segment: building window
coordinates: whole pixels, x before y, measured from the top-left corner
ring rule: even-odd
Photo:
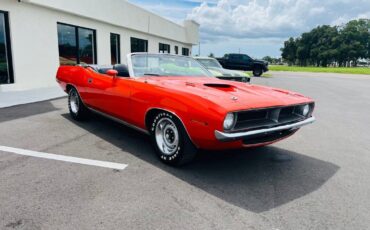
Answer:
[[[178,46],[175,46],[175,54],[178,55],[179,54],[179,50]]]
[[[159,53],[168,53],[169,55],[170,51],[170,45],[161,43],[159,43]]]
[[[146,40],[136,38],[132,37],[131,38],[131,51],[132,53],[137,52],[148,52],[148,41]]]
[[[13,70],[12,62],[11,49],[9,30],[8,16],[7,12],[0,11],[0,84],[9,84],[14,83]]]
[[[113,65],[122,63],[121,62],[120,43],[120,36],[119,34],[115,34],[111,33],[110,37],[111,49],[111,64]]]
[[[57,24],[58,30],[58,35],[59,55],[60,65],[88,64],[96,64],[97,60],[96,49],[96,34],[95,30],[80,27],[66,24],[59,23]]]
[[[78,54],[79,61],[78,63],[90,64],[94,64],[96,63],[95,58],[95,34],[94,30],[82,28],[78,28],[77,30],[78,34],[78,50],[79,56]]]
[[[187,56],[189,56],[189,49],[187,48],[182,48],[182,55]]]

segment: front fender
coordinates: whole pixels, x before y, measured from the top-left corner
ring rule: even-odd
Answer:
[[[214,103],[206,100],[202,98],[198,98],[193,96],[189,98],[182,98],[187,96],[185,95],[174,95],[170,96],[167,96],[161,99],[156,107],[157,109],[161,109],[172,113],[180,119],[189,135],[191,139],[197,147],[202,147],[205,142],[212,142],[215,140],[214,131],[217,130],[222,130],[222,125],[223,121],[226,111]]]

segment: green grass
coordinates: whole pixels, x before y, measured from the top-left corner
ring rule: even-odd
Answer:
[[[263,73],[261,77],[265,77],[268,78],[272,77],[272,74],[268,73],[264,73],[264,75]]]
[[[275,71],[281,71],[302,72],[309,72],[330,73],[335,73],[354,74],[361,74],[370,75],[370,68],[364,67],[303,67],[295,66],[275,65],[270,65],[268,70]]]

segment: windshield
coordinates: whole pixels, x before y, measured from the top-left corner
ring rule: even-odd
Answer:
[[[213,76],[202,65],[192,58],[190,57],[179,56],[163,54],[132,54],[131,57],[131,62],[133,74],[135,77],[150,76],[177,76],[208,77]]]
[[[216,68],[222,68],[222,67],[217,60],[213,59],[197,59],[199,62],[207,68],[215,67]]]

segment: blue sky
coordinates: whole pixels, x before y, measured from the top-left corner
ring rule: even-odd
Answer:
[[[217,56],[221,56],[225,53],[232,52],[242,52],[254,57],[262,57],[268,55],[275,57],[279,57],[283,41],[292,36],[298,36],[302,33],[322,24],[336,25],[340,25],[352,19],[363,18],[370,18],[370,0],[255,0],[143,0],[128,0],[131,2],[173,21],[180,23],[185,19],[193,19],[201,24],[200,30],[201,44],[201,55],[207,55],[212,52]],[[193,54],[198,54],[198,47],[194,47]]]

